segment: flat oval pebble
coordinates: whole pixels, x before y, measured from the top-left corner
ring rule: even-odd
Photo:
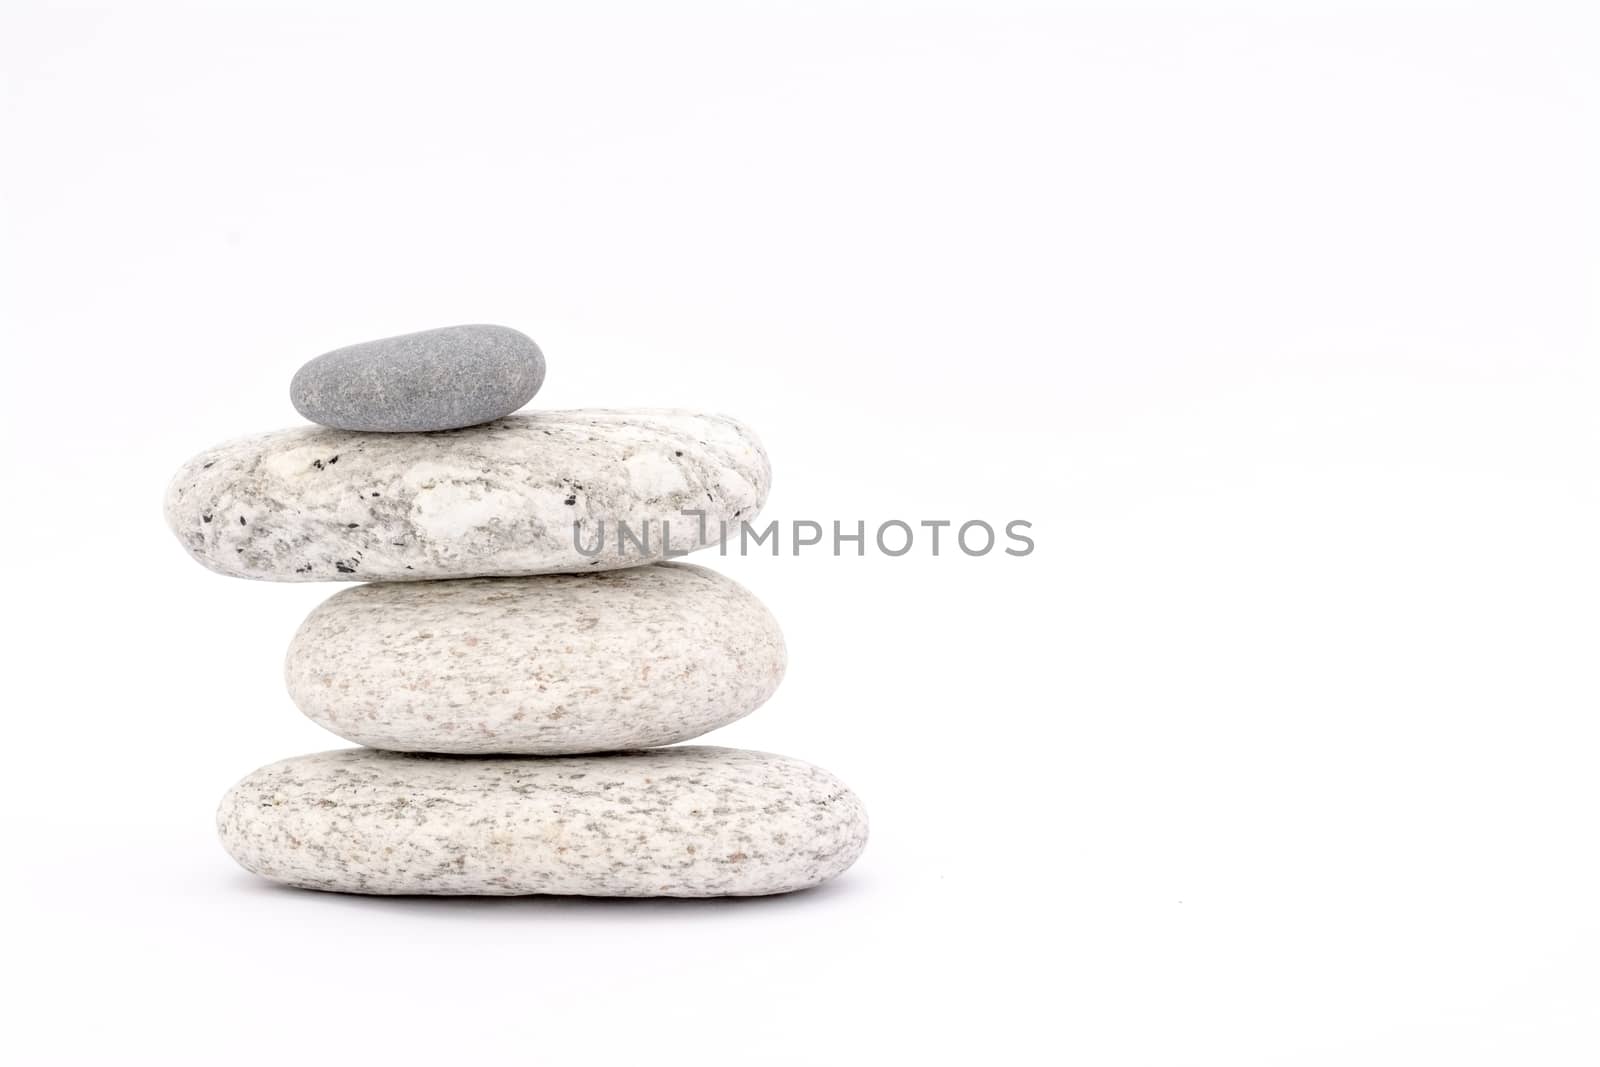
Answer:
[[[349,749],[292,758],[255,771],[227,792],[216,815],[223,847],[247,870],[277,882],[304,888],[368,894],[661,896],[698,897],[776,894],[816,886],[847,869],[866,845],[867,819],[862,803],[832,774],[798,760],[748,750],[689,746],[599,756],[468,758]]]
[[[758,513],[771,484],[768,458],[751,430],[731,418],[685,411],[589,409],[516,415],[481,426],[435,434],[379,434],[305,427],[243,438],[208,449],[184,464],[167,491],[164,511],[169,526],[194,558],[218,574],[275,581],[372,581],[596,571],[641,565],[720,542],[722,522],[730,532]]]
[[[463,325],[423,331],[356,344],[325,353],[302,366],[291,381],[291,401],[298,412],[310,421],[335,429],[387,432],[439,431],[477,425],[509,415],[529,402],[543,384],[546,360],[537,345],[520,331],[497,325]]]
[[[667,563],[595,574],[362,585],[336,594],[312,611],[290,644],[285,675],[292,699],[307,716],[347,740],[382,749],[467,754],[568,754],[665,745],[690,739],[744,716],[767,700],[783,676],[786,651],[778,624],[755,596],[728,578],[694,565]]]

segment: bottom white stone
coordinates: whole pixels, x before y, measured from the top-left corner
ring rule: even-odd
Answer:
[[[412,754],[355,748],[296,757],[258,769],[227,792],[216,815],[223,846],[247,870],[277,882],[304,888],[365,894],[666,896],[698,897],[776,894],[816,886],[849,868],[865,846],[868,819],[859,799],[832,774],[804,762],[768,753],[709,746],[686,746],[599,755],[550,757],[461,757]]]

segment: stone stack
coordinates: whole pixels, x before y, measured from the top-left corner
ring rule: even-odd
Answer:
[[[865,845],[867,817],[858,799],[828,772],[788,757],[729,748],[675,745],[747,715],[772,695],[784,672],[785,648],[777,624],[754,595],[712,570],[665,560],[713,543],[764,505],[771,476],[755,435],[734,419],[675,410],[587,410],[514,415],[540,388],[544,356],[528,337],[500,326],[461,326],[356,345],[320,356],[294,376],[293,404],[316,425],[244,438],[202,452],[181,468],[165,496],[166,522],[196,561],[221,574],[266,580],[365,582],[318,605],[291,641],[285,669],[290,696],[307,716],[360,746],[293,758],[256,770],[226,794],[216,816],[224,847],[247,870],[290,886],[371,894],[706,896],[773,894],[815,886],[847,869]]]

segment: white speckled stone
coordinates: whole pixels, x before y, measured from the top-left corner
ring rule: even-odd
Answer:
[[[737,749],[691,746],[596,756],[468,758],[347,749],[289,759],[255,771],[227,792],[217,812],[219,833],[226,849],[244,868],[274,881],[305,888],[370,894],[667,896],[700,897],[781,893],[816,886],[847,869],[866,845],[867,818],[859,799],[827,771],[787,757]]]
[[[182,467],[166,493],[166,522],[195,560],[224,575],[277,581],[402,580],[588,571],[640,565],[716,543],[722,521],[733,531],[764,504],[770,483],[769,461],[754,434],[734,419],[685,411],[593,409],[516,415],[478,427],[427,434],[373,433],[306,427],[244,438],[201,452]],[[648,530],[648,552],[618,538],[619,521],[635,534]],[[574,545],[574,521],[588,550],[605,531],[597,553],[587,556]],[[705,538],[698,519],[681,514],[686,510],[704,510]]]
[[[289,645],[285,676],[292,699],[309,717],[349,741],[390,750],[472,754],[568,754],[656,746],[687,740],[747,715],[774,693],[785,668],[785,648],[777,623],[755,596],[727,577],[689,564],[662,564],[594,574],[363,585],[337,593],[312,612]]]

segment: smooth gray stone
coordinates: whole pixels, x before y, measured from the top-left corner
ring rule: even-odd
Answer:
[[[429,330],[356,344],[323,354],[302,366],[292,380],[290,394],[295,409],[310,421],[336,429],[377,432],[419,432],[455,429],[486,423],[518,410],[536,395],[545,377],[545,359],[533,340],[513,329],[494,325],[463,325]]]
[[[385,750],[463,754],[577,754],[652,747],[686,741],[745,716],[771,697],[784,674],[785,648],[777,623],[754,595],[727,577],[688,563],[666,563],[593,574],[365,584],[339,592],[312,611],[290,644],[284,671],[291,698],[307,716],[347,740]]]
[[[272,581],[383,581],[601,571],[642,565],[718,543],[756,515],[768,495],[771,474],[767,456],[752,431],[732,418],[685,411],[586,409],[521,413],[481,426],[434,434],[382,434],[306,427],[237,439],[199,453],[180,468],[165,497],[166,523],[195,560],[219,574]]]
[[[767,895],[812,887],[848,869],[865,846],[868,828],[865,807],[843,783],[821,768],[783,756],[738,749],[686,746],[594,756],[472,758],[348,749],[297,757],[259,769],[234,786],[218,806],[217,827],[224,847],[247,871],[301,888],[369,894],[662,896],[689,897]]]

